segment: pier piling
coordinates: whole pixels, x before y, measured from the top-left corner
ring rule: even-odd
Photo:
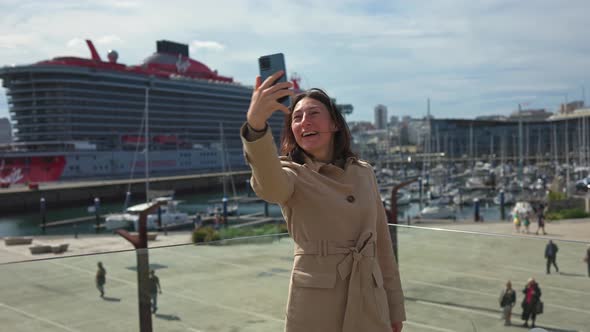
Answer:
[[[227,227],[228,223],[228,199],[225,195],[222,199],[223,211],[223,227]]]
[[[100,207],[100,199],[97,197],[95,197],[94,200],[94,204],[95,222],[95,232],[98,233],[99,233],[100,227],[100,215],[99,211]]]
[[[40,198],[40,207],[41,223],[42,233],[45,234],[46,230],[47,219],[46,216],[46,201],[44,197]]]
[[[505,217],[505,195],[504,190],[501,190],[500,193],[500,209],[501,219],[503,222],[506,218]]]
[[[474,221],[477,222],[481,221],[480,216],[480,203],[478,198],[475,198],[474,201]]]

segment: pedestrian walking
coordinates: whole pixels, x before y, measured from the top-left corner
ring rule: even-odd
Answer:
[[[106,282],[106,270],[103,266],[102,262],[98,262],[97,267],[98,265],[98,271],[97,269],[95,280],[97,289],[99,290],[101,299],[103,296],[104,298],[104,286]]]
[[[556,272],[559,272],[559,269],[556,263],[557,254],[558,250],[558,246],[550,240],[546,246],[545,251],[545,257],[547,261],[546,268],[546,273],[550,275],[550,267],[552,264],[555,268]]]
[[[521,225],[521,220],[518,212],[514,211],[513,214],[513,221],[516,233],[520,233]]]
[[[151,270],[150,275],[148,281],[148,285],[150,294],[151,302],[152,313],[156,314],[157,308],[157,302],[158,294],[161,294],[162,292],[160,284],[159,279],[155,274],[155,270]]]
[[[525,213],[524,211],[524,223],[523,221],[524,227],[524,233],[525,231],[527,235],[528,234],[530,233],[529,229],[530,225],[531,214],[530,211],[526,211]]]
[[[542,310],[543,305],[540,299],[541,295],[541,289],[533,277],[529,278],[525,287],[523,290],[524,298],[521,305],[523,310],[521,319],[525,321],[523,324],[524,327],[528,327],[528,323],[529,317],[532,321],[531,327],[535,327],[535,322],[537,314],[542,313],[543,309]]]
[[[536,214],[537,216],[537,229],[535,234],[538,235],[540,230],[542,230],[542,234],[545,235],[547,234],[545,230],[545,217],[544,212],[545,214],[544,208],[545,210],[544,204],[541,203],[537,208]]]
[[[512,309],[516,302],[516,294],[512,287],[510,279],[506,284],[506,288],[501,293],[499,302],[502,309],[502,317],[504,320],[504,325],[506,326],[511,325],[511,317]]]
[[[586,252],[586,257],[585,255],[584,261],[585,261],[587,265],[588,275],[590,278],[590,245],[589,245]]]
[[[400,332],[405,318],[404,299],[398,267],[394,254],[385,211],[380,197],[375,174],[370,164],[359,159],[351,150],[351,134],[343,117],[327,94],[319,89],[308,90],[294,97],[289,108],[280,103],[279,98],[293,95],[291,82],[274,83],[284,72],[277,72],[263,82],[257,77],[246,122],[242,127],[241,133],[245,157],[252,170],[251,185],[258,196],[268,202],[279,204],[295,246],[293,266],[286,313],[285,332],[314,331],[341,331]],[[285,114],[279,156],[267,118],[280,109]]]

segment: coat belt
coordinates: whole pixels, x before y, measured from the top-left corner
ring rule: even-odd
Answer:
[[[343,280],[350,275],[345,313],[343,324],[343,332],[354,332],[358,331],[355,325],[361,312],[362,298],[360,270],[361,267],[360,262],[364,257],[375,257],[375,240],[371,231],[360,235],[358,240],[344,241],[331,241],[323,240],[303,242],[295,245],[295,255],[317,255],[322,256],[338,254],[346,254],[346,256],[337,266],[338,273]]]

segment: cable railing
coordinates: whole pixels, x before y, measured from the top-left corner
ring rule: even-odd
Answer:
[[[33,260],[31,255],[18,255],[19,246],[3,246],[0,252],[4,256],[23,257],[19,261],[0,264],[0,313],[3,331],[141,331],[142,311],[147,308],[153,331],[282,331],[293,259],[293,240],[285,233],[236,238],[195,244],[190,242],[190,233],[170,233],[161,234],[149,244],[150,248],[134,250],[124,245],[103,246],[106,252],[99,252],[96,243],[115,243],[116,235],[89,236],[66,240],[90,244],[85,251],[79,250]],[[560,236],[539,237],[402,225],[389,225],[397,240],[399,263],[408,321],[404,325],[404,331],[522,331],[521,304],[526,297],[522,291],[529,278],[535,278],[542,292],[543,313],[536,316],[535,326],[550,331],[587,331],[590,324],[590,277],[587,264],[583,260],[589,241],[567,240]],[[162,293],[157,295],[157,311],[152,313],[150,289],[138,287],[138,275],[139,258],[147,260],[149,268],[159,279]],[[500,305],[500,294],[510,280],[516,295],[510,326],[505,326]],[[560,272],[551,263],[549,275],[544,254],[549,239],[558,246],[556,263]],[[107,272],[102,297],[96,283],[99,261]]]

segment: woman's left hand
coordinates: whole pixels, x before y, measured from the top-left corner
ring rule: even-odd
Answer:
[[[401,321],[397,322],[393,322],[392,325],[392,332],[401,332],[403,327],[403,322]]]

